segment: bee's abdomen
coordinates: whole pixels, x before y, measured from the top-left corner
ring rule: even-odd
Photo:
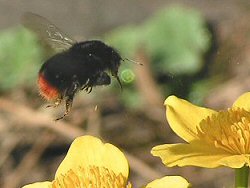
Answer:
[[[43,73],[39,73],[38,80],[38,86],[40,95],[45,98],[45,99],[49,101],[53,101],[59,98],[60,94],[60,93],[56,87],[52,86],[49,82],[45,77]]]
[[[86,66],[86,62],[80,58],[76,56],[74,56],[70,53],[66,52],[62,52],[64,53],[57,54],[46,61],[41,68],[39,74],[43,74],[45,79],[50,83],[50,85],[57,89],[60,94],[62,95],[72,86],[73,82],[78,82],[79,85],[86,83],[91,73],[88,66]]]

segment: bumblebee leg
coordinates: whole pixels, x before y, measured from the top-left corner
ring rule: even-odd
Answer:
[[[89,93],[92,91],[92,86],[90,85],[84,85],[81,89],[81,90],[85,90],[88,94]]]
[[[53,107],[53,108],[57,107],[61,104],[62,100],[62,97],[61,97],[57,99],[54,104],[50,104],[46,106],[46,108]]]
[[[87,88],[89,84],[90,80],[89,77],[86,82],[81,88],[80,90],[83,90]]]
[[[89,78],[85,84],[81,89],[82,90],[84,89],[87,93],[91,93],[93,86],[105,85],[109,85],[111,83],[111,79],[109,75],[105,72],[100,72],[98,73],[90,78]]]
[[[85,89],[88,94],[92,91],[92,86],[90,86]]]
[[[69,90],[66,91],[66,97],[67,95],[66,104],[66,109],[63,116],[60,117],[54,120],[57,121],[63,119],[64,117],[68,115],[71,110],[73,102],[73,99],[75,94],[79,88],[79,84],[78,82],[74,82]]]
[[[81,90],[83,90],[87,88],[87,85],[83,85],[85,86],[81,87]]]
[[[82,87],[81,90],[85,90],[88,94],[89,93],[92,91],[92,86],[88,85],[86,85]]]
[[[63,119],[64,117],[68,115],[71,110],[73,102],[73,98],[68,98],[66,101],[66,110],[63,115],[63,116],[60,117],[54,120],[57,121]]]

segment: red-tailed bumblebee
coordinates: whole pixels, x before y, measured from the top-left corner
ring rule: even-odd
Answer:
[[[63,116],[56,119],[59,120],[65,117],[70,112],[75,94],[81,90],[86,90],[89,94],[92,90],[92,87],[96,86],[107,85],[111,84],[111,79],[109,73],[117,79],[121,87],[122,87],[118,74],[118,70],[122,60],[123,60],[118,52],[113,48],[98,40],[93,40],[81,42],[77,42],[67,35],[62,32],[53,24],[45,18],[33,13],[28,12],[23,15],[22,20],[23,25],[34,32],[47,44],[53,48],[61,51],[50,58],[43,64],[39,72],[38,79],[38,87],[41,95],[47,100],[55,103],[49,106],[57,107],[64,99],[66,103],[66,110]]]

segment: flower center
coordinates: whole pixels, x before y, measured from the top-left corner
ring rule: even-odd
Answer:
[[[198,136],[201,140],[205,140],[208,144],[214,144],[215,147],[223,149],[231,153],[236,154],[250,154],[250,112],[240,108],[231,108],[226,111],[221,111],[216,114],[209,116],[205,119],[202,120],[197,128]]]
[[[127,183],[127,179],[121,173],[117,175],[112,171],[104,167],[89,166],[88,168],[84,168],[78,167],[80,168],[74,171],[70,169],[65,175],[61,175],[55,179],[52,183],[51,188],[131,188],[131,184],[126,185]]]

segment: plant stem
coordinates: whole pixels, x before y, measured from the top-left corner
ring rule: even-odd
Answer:
[[[247,188],[248,186],[248,181],[249,167],[247,166],[242,166],[244,167],[235,169],[235,188]]]

